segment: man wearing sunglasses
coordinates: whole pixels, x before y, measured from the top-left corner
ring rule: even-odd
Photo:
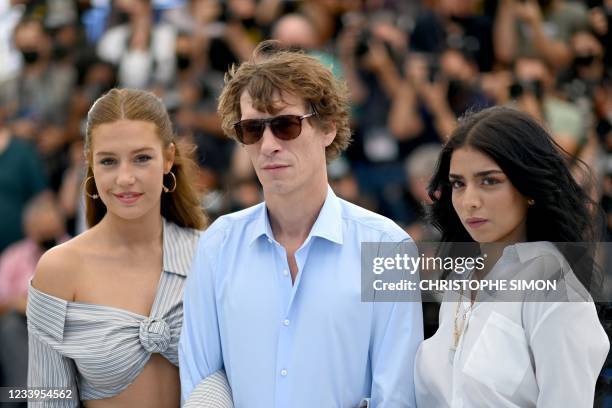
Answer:
[[[236,406],[261,408],[350,407],[366,406],[399,408],[415,406],[413,375],[414,354],[423,337],[421,302],[361,302],[361,242],[409,242],[408,235],[392,221],[339,199],[328,185],[326,165],[347,147],[350,137],[346,88],[316,59],[300,53],[285,51],[263,52],[269,45],[265,43],[257,48],[252,60],[228,71],[219,106],[225,132],[239,142],[249,156],[263,188],[265,201],[251,208],[221,217],[203,234],[185,291],[183,328],[179,350],[182,396],[186,400],[198,383],[219,369],[225,368]],[[410,247],[416,255],[416,246],[409,241]]]

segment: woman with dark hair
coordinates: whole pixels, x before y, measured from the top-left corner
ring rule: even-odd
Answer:
[[[178,342],[183,320],[183,287],[205,218],[194,185],[194,162],[175,141],[169,116],[161,100],[149,92],[129,89],[113,89],[98,99],[88,113],[85,146],[88,168],[84,188],[89,229],[73,239],[46,252],[40,260],[28,294],[29,365],[28,386],[45,389],[60,388],[66,391],[46,400],[43,406],[75,407],[83,400],[88,407],[178,407],[180,403],[180,387],[178,365]]]
[[[442,234],[441,256],[456,256],[467,241],[477,254],[485,256],[482,269],[472,268],[462,279],[469,280],[521,278],[526,279],[549,278],[564,283],[562,292],[523,292],[510,298],[494,298],[494,291],[447,291],[440,309],[440,324],[436,334],[420,345],[415,366],[417,405],[423,407],[528,407],[543,406],[592,407],[596,380],[609,350],[608,339],[598,319],[595,307],[587,290],[593,286],[593,260],[590,246],[595,244],[594,205],[567,169],[561,150],[542,127],[526,114],[509,108],[494,107],[469,116],[462,121],[442,150],[430,187],[432,221]]]

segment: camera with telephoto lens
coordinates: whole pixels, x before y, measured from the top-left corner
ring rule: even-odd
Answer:
[[[519,98],[525,94],[531,94],[535,96],[538,100],[541,100],[543,96],[543,86],[542,81],[538,80],[526,81],[516,79],[510,86],[509,92],[512,99],[516,99]]]

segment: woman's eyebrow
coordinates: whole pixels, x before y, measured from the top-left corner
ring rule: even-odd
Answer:
[[[144,151],[155,150],[151,147],[143,147],[132,151],[131,154],[134,154],[139,153]],[[100,152],[96,152],[95,156],[110,156],[115,155],[117,154],[113,152],[109,152],[101,151]]]
[[[487,175],[499,173],[503,174],[503,171],[496,169],[490,169],[492,170],[479,171],[481,172],[474,173],[474,177],[480,177],[487,176]]]
[[[152,147],[143,147],[132,151],[131,153],[133,154],[138,153],[143,151],[154,150]]]
[[[486,176],[492,174],[496,174],[498,173],[503,174],[503,171],[496,169],[490,169],[492,170],[487,170],[481,171],[474,173],[473,177],[481,177]],[[449,173],[449,179],[461,179],[465,178],[461,175],[452,173]]]

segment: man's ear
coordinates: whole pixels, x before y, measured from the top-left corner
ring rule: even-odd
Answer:
[[[337,130],[336,125],[335,123],[331,123],[327,132],[325,132],[323,136],[324,146],[327,147],[332,144],[333,140],[334,141],[337,134]]]
[[[171,169],[174,164],[176,151],[176,145],[172,141],[166,149],[165,148],[164,157],[164,172],[165,174],[169,173]]]

